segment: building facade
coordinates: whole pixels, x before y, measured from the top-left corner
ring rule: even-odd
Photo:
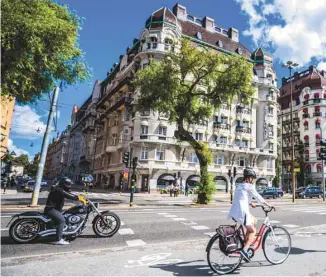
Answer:
[[[1,96],[1,112],[0,110],[1,116],[1,149],[0,158],[2,158],[6,153],[8,149],[8,142],[11,124],[14,108],[15,103],[15,99],[4,96]]]
[[[199,125],[189,126],[195,139],[208,142],[214,157],[214,162],[208,170],[215,176],[216,188],[222,191],[230,191],[228,172],[233,166],[237,168],[236,184],[242,181],[242,172],[246,165],[254,167],[258,176],[258,183],[265,186],[270,185],[275,175],[275,159],[277,155],[277,99],[276,76],[271,55],[260,48],[252,53],[239,42],[238,30],[231,28],[225,29],[216,25],[214,20],[208,17],[200,18],[188,13],[186,7],[176,4],[171,12],[168,8],[159,9],[150,16],[140,34],[139,39],[135,39],[131,48],[127,48],[126,53],[120,56],[119,62],[113,65],[105,80],[99,84],[100,94],[97,106],[97,118],[95,122],[97,133],[92,174],[99,183],[108,182],[111,187],[118,187],[125,169],[122,161],[123,153],[132,149],[132,155],[140,160],[137,169],[137,191],[147,191],[149,185],[152,190],[167,185],[174,179],[173,175],[180,171],[183,185],[187,182],[191,185],[199,180],[199,163],[194,151],[187,143],[180,143],[174,137],[175,125],[168,123],[167,115],[151,110],[142,113],[136,112],[131,113],[129,108],[135,93],[131,81],[137,71],[146,67],[151,58],[159,59],[169,51],[182,38],[188,39],[199,46],[206,46],[222,54],[242,55],[254,64],[253,85],[257,88],[250,105],[245,105],[236,99],[230,105],[226,103],[211,118]]]
[[[320,147],[320,141],[321,137],[326,138],[326,130],[322,131],[321,127],[326,125],[326,72],[317,70],[313,65],[306,70],[295,73],[292,79],[293,89],[293,127],[295,154],[295,161],[296,165],[300,169],[303,179],[296,178],[296,187],[306,186],[310,184],[314,185],[318,185],[322,184],[322,162],[319,157]],[[291,159],[292,155],[291,140],[291,120],[290,107],[291,103],[290,92],[290,78],[283,78],[279,101],[281,108],[279,122],[281,126],[282,148],[283,182],[285,189],[291,185]]]

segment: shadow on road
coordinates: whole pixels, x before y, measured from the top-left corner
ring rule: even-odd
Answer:
[[[326,249],[325,251],[323,250],[311,250],[294,247],[292,247],[291,250],[290,255],[299,255],[307,253],[319,253],[317,252],[324,253],[322,252],[326,253]],[[285,250],[286,253],[287,249],[287,248],[284,250],[282,251],[283,248],[278,248],[274,251],[281,253],[284,253]]]
[[[183,262],[172,264],[165,264],[159,265],[161,264],[150,266],[152,268],[158,268],[164,271],[171,272],[172,272],[174,276],[209,276],[216,275],[210,268],[205,260],[195,260],[193,261]],[[233,273],[234,274],[239,274],[239,268]]]

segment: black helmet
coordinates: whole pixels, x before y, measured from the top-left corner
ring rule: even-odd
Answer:
[[[254,177],[252,178],[256,179],[256,175],[255,171],[251,168],[245,168],[243,172],[244,179],[245,179],[249,177]]]
[[[71,191],[71,187],[73,183],[73,182],[70,178],[66,177],[61,177],[63,178],[60,178],[58,185],[58,186],[63,188],[64,190],[68,192]]]

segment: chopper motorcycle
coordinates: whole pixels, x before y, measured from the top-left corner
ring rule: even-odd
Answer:
[[[92,227],[95,234],[99,237],[111,237],[119,230],[121,223],[119,216],[111,211],[100,211],[98,203],[94,203],[86,198],[86,204],[78,204],[62,212],[66,223],[63,232],[63,236],[67,241],[71,241],[75,239],[85,231],[91,213],[96,214],[92,221]],[[51,219],[46,215],[37,211],[27,211],[13,216],[7,226],[10,225],[9,232],[10,237],[17,243],[28,243],[33,241],[37,238],[47,237],[56,234],[56,229]]]

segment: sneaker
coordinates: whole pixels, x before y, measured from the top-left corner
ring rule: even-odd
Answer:
[[[57,245],[69,245],[69,242],[68,242],[63,239],[60,240],[55,242],[54,244]]]
[[[248,254],[245,250],[240,250],[240,253],[246,262],[250,262],[251,261]]]

